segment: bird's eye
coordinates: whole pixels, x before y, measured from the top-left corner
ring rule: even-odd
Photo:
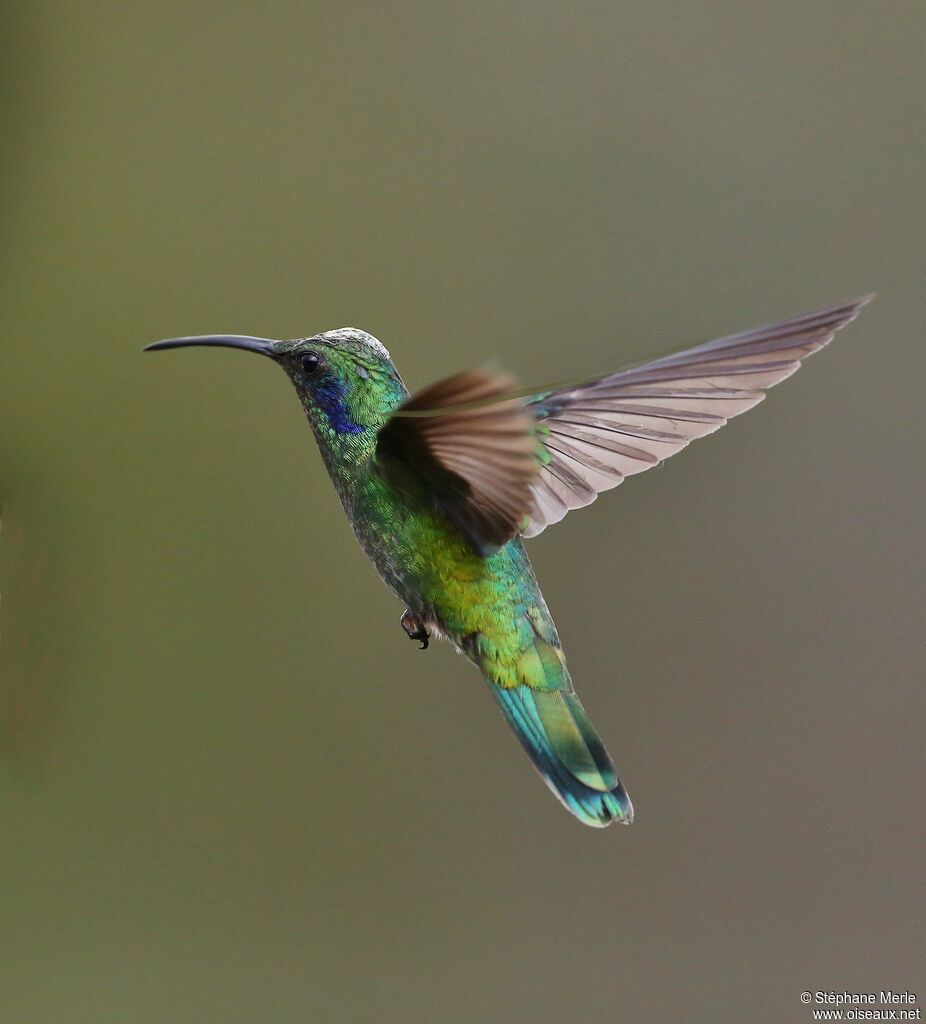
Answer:
[[[309,351],[302,354],[299,359],[301,368],[303,373],[308,376],[316,372],[320,364],[321,359],[318,353],[313,351]]]

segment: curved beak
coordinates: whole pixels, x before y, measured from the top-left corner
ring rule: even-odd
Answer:
[[[151,351],[191,346],[211,346],[241,349],[272,357],[274,356],[273,347],[274,342],[270,339],[259,338],[250,336],[232,335],[206,335],[171,338],[155,342],[146,346],[142,351]]]

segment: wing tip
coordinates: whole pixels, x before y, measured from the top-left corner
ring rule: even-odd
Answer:
[[[861,310],[877,297],[877,293],[873,291],[872,292],[859,296],[845,303],[841,306],[833,307],[833,311],[835,322],[833,328],[834,332],[839,330],[856,319]],[[836,315],[844,310],[846,315],[837,317]]]

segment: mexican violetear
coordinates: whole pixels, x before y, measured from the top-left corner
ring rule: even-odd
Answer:
[[[494,371],[471,369],[410,396],[384,345],[363,331],[349,327],[295,340],[280,341],[237,335],[182,337],[153,343],[148,350],[203,345],[241,348],[268,356],[284,369],[294,386],[355,534],[386,583],[407,606],[400,625],[424,647],[432,633],[447,638],[480,668],[498,705],[535,766],[556,796],[579,820],[594,827],[633,820],[632,805],[609,756],[576,695],[557,632],[522,543],[635,473],[645,471],[759,402],[768,388],[791,375],[805,358],[828,343],[870,297],[724,338],[608,376],[537,392],[517,391],[511,378]]]

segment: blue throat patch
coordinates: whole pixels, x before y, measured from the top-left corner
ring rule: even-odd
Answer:
[[[331,427],[338,433],[362,433],[366,428],[352,420],[346,401],[347,386],[343,381],[334,380],[329,383],[320,383],[314,390],[314,396],[318,405],[325,414]]]

